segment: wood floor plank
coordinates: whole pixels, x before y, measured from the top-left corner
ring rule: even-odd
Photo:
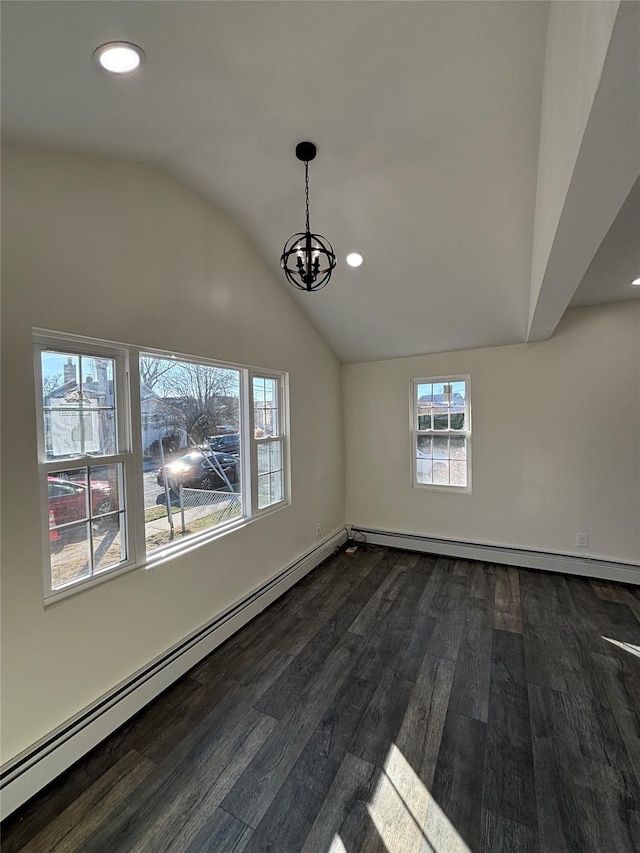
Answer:
[[[521,634],[523,630],[520,597],[519,574],[517,569],[496,564],[495,569],[494,625],[494,629],[509,631]]]
[[[442,587],[453,568],[454,563],[448,558],[442,557],[438,557],[432,569],[432,571],[424,590],[418,602],[418,610],[423,613],[431,613],[435,612],[436,602]]]
[[[537,832],[488,809],[483,808],[482,817],[482,830],[479,853],[537,853],[539,846],[537,836]]]
[[[628,595],[631,595],[626,588],[620,584],[592,579],[589,583],[597,596],[600,600],[618,603],[626,603]]]
[[[637,840],[640,836],[640,816],[637,805],[628,794],[623,777],[614,769],[600,762],[577,759],[568,753],[561,744],[540,741],[534,736],[534,751],[536,798],[538,809],[538,824],[541,850],[547,853],[574,853],[578,851],[615,851],[619,853],[638,853]]]
[[[368,820],[363,821],[360,837],[352,848],[359,853],[374,851],[378,853],[401,853],[405,851],[418,851],[426,837],[425,826],[429,822],[431,811],[436,804],[429,790],[419,779],[414,768],[395,744],[391,744],[383,767],[367,804]],[[448,849],[447,844],[442,844],[436,849]]]
[[[620,706],[630,709],[640,708],[640,658],[636,657],[633,651],[626,653],[623,648],[619,655],[594,653],[590,655],[589,659],[600,680],[605,703],[611,707]]]
[[[531,727],[524,655],[524,645],[522,636],[510,632],[494,630],[492,643],[489,709],[490,729],[515,748],[531,752]]]
[[[344,850],[351,852],[362,836],[360,830],[363,825],[366,829],[368,813],[366,809],[376,787],[381,772],[375,766],[347,752],[333,783],[310,830],[300,853],[319,853],[319,851],[340,851],[339,842]]]
[[[443,833],[450,825],[450,834],[455,844],[454,834],[459,836],[473,851],[481,834],[482,804],[486,731],[486,723],[454,712],[450,708],[445,723],[440,751],[433,784],[432,793],[441,813],[439,820]],[[433,830],[426,832],[427,837],[433,838]]]
[[[467,621],[467,612],[463,607],[452,613],[438,616],[435,623],[433,632],[429,642],[429,652],[433,657],[446,659],[456,662]]]
[[[253,832],[250,828],[220,808],[216,808],[187,849],[188,853],[212,853],[216,851],[227,853],[241,853],[245,848]]]
[[[62,853],[75,850],[96,828],[149,774],[155,766],[152,762],[132,750],[102,776],[29,842],[21,848],[24,853],[44,853],[48,851]]]
[[[424,659],[429,637],[433,629],[433,620],[422,614],[417,614],[411,630],[407,627],[396,645],[397,656],[391,666],[381,667],[376,673],[377,688],[363,718],[361,727],[348,750],[355,755],[370,763],[383,766],[390,746],[395,740],[405,717],[416,679]],[[357,670],[362,678],[371,673],[371,669],[366,671],[359,665]]]
[[[383,622],[386,616],[391,610],[407,579],[409,568],[404,564],[397,562],[383,583],[370,599],[349,628],[352,633],[364,636],[376,630],[376,626]]]
[[[484,562],[476,561],[471,562],[472,582],[470,592],[470,597],[475,598],[493,600],[495,595],[495,570],[493,565]]]
[[[530,702],[532,740],[539,744],[543,742],[551,746],[560,746],[575,757],[612,766],[631,776],[632,767],[614,715],[611,709],[600,705],[588,705],[583,697],[574,696],[531,684],[528,689]],[[633,780],[633,793],[640,803],[640,791]]]
[[[450,701],[450,708],[458,713],[467,715],[483,722],[487,721],[488,713],[493,613],[488,601],[474,599],[474,605],[469,607],[467,620],[458,654]]]
[[[267,848],[281,853],[298,853],[309,833],[325,798],[329,792],[346,753],[347,747],[359,725],[363,714],[373,694],[374,684],[350,676],[339,691],[324,717],[316,727],[299,757],[257,828],[253,841],[247,848],[247,853],[259,853]]]
[[[268,742],[263,747],[221,803],[224,809],[254,829],[262,819],[303,749],[311,734],[351,670],[362,645],[362,638],[350,633],[346,633],[327,658],[313,680],[308,684],[285,716],[280,720]]]
[[[127,841],[127,850],[131,853],[143,853],[153,848],[154,853],[176,852],[186,850],[207,821],[207,817],[215,810],[275,727],[276,720],[251,709],[237,724],[222,741],[213,748],[204,739],[185,759],[155,792],[146,807],[137,809],[137,821]]]
[[[454,665],[452,661],[434,657],[428,654],[424,660],[408,702],[407,708],[396,739],[397,746],[415,772],[420,782],[429,789],[432,785],[439,753],[454,674]]]
[[[483,804],[486,809],[533,831],[537,831],[537,816],[535,798],[533,761],[527,687],[525,680],[524,657],[522,637],[513,633],[493,631],[491,682],[485,760]]]
[[[304,688],[326,660],[332,650],[338,642],[338,638],[327,639],[323,636],[315,636],[289,664],[279,677],[255,704],[256,708],[278,719],[284,716],[291,707],[292,701],[296,700]]]
[[[164,757],[155,770],[122,804],[109,821],[102,824],[78,849],[84,853],[93,853],[98,850],[107,850],[111,853],[130,850],[130,840],[137,832],[136,827],[146,821],[152,822],[154,814],[154,803],[159,791],[188,785],[190,762],[205,749],[211,754],[234,731],[236,724],[250,712],[252,704],[264,692],[271,680],[278,677],[290,657],[276,650],[266,655],[254,668],[251,680],[240,684],[213,707],[203,719],[181,738],[173,750]]]
[[[628,709],[618,706],[613,708],[613,712],[632,767],[633,767],[638,784],[640,784],[640,708],[634,709]]]

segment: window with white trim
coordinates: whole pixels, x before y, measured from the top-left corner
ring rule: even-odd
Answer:
[[[471,431],[470,376],[453,376],[418,379],[412,379],[412,430],[413,482],[415,486],[426,486],[471,491]]]
[[[41,332],[36,335],[36,370],[39,424],[38,434],[45,561],[45,598],[53,599],[117,573],[175,555],[196,541],[206,541],[260,514],[286,504],[288,497],[286,470],[288,462],[286,374],[158,352],[141,352],[137,348]]]
[[[285,496],[284,442],[283,393],[283,381],[280,375],[263,372],[253,372],[251,379],[252,436],[253,442],[255,511],[260,511],[281,503]]]
[[[47,524],[46,531],[49,568],[46,589],[50,592],[125,566],[130,562],[130,533],[125,484],[131,465],[123,391],[125,383],[125,354],[111,350],[57,349],[40,347],[37,367],[40,383],[42,421],[40,433],[40,456]]]

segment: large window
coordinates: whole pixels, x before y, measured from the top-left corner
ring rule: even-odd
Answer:
[[[74,588],[95,582],[100,577],[164,559],[197,539],[206,540],[231,527],[285,504],[288,498],[286,467],[288,459],[286,389],[284,374],[135,349],[41,333],[36,338],[40,461],[45,545],[45,597],[53,599]]]
[[[150,553],[188,535],[205,533],[243,516],[241,415],[240,394],[244,371],[236,368],[142,352],[139,357],[141,434],[144,465],[145,535],[146,551]]]
[[[413,477],[414,485],[465,490],[469,491],[471,486],[471,444],[470,381],[468,376],[412,379],[412,421]]]

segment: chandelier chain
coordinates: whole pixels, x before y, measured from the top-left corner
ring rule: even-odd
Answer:
[[[306,210],[306,231],[310,233],[309,200],[309,176],[308,161],[305,161],[305,188]]]

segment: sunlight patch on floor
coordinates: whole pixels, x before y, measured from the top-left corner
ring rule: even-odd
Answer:
[[[640,646],[620,641],[607,637],[602,636],[602,640],[603,639],[634,655],[640,658]]]
[[[338,834],[333,839],[330,847],[326,853],[347,853],[347,851],[342,840]]]
[[[426,853],[468,853],[471,852],[396,745],[392,744],[388,754],[384,769],[370,803],[367,808],[378,833],[389,853],[407,853],[411,851]]]

